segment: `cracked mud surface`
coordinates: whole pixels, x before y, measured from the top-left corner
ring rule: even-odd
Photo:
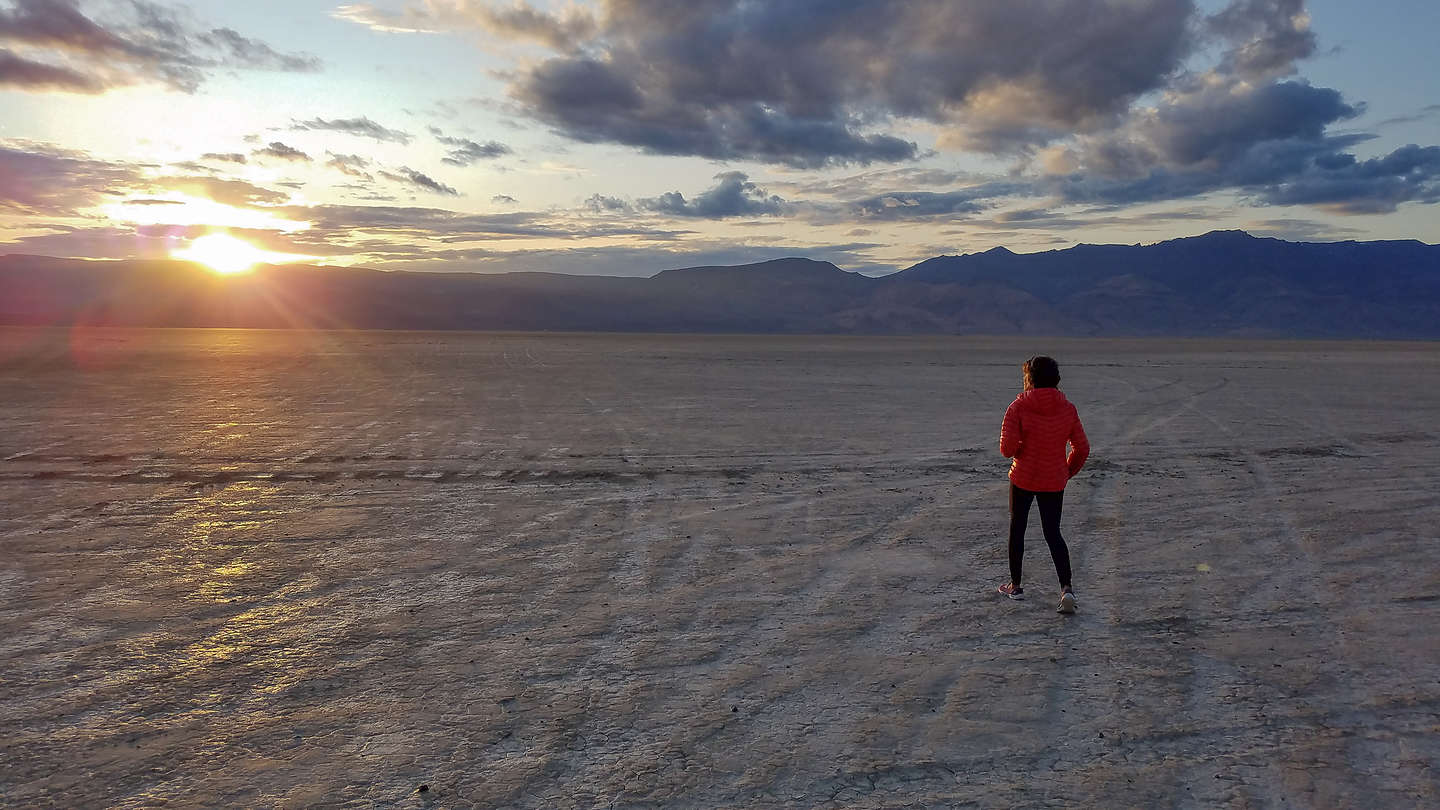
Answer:
[[[143,331],[0,332],[0,805],[34,807],[268,806],[447,807],[1433,806],[1440,802],[1440,549],[1440,346],[1383,344]],[[1005,575],[1005,464],[993,447],[1024,356],[1054,353],[1096,449],[1067,493],[1064,526],[1075,566],[1080,614],[1054,614],[1053,570],[1034,518],[1026,560],[1027,602],[1010,603],[992,592]]]

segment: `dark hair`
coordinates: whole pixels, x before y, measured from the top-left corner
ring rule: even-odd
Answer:
[[[1060,380],[1060,376],[1058,364],[1053,358],[1041,355],[1036,355],[1024,362],[1022,369],[1028,388],[1053,388],[1057,386]]]

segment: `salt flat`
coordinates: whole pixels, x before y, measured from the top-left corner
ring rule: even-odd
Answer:
[[[1440,803],[1440,344],[243,332],[219,331],[0,330],[0,804],[19,807],[290,806],[469,807],[1434,806]],[[1081,603],[1077,617],[1053,613],[1053,567],[1032,519],[1024,603],[1006,602],[992,591],[1005,577],[1005,462],[994,449],[1001,415],[1018,386],[1020,360],[1040,350],[1055,355],[1096,449],[1067,494],[1065,520]]]

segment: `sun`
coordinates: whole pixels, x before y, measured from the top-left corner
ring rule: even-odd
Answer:
[[[230,275],[248,272],[258,263],[270,258],[272,254],[235,237],[223,234],[210,234],[194,239],[188,248],[172,251],[172,257],[198,262],[207,266],[220,275]]]

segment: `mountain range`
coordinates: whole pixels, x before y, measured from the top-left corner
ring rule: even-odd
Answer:
[[[890,275],[871,279],[827,263],[792,257],[742,266],[677,268],[644,278],[527,273],[494,274],[396,272],[298,265],[264,266],[241,276],[219,276],[191,263],[158,260],[90,261],[19,255],[0,256],[0,325],[204,327],[860,334],[1018,334],[1096,336],[1252,336],[1257,337],[1440,338],[1440,246],[1413,241],[1303,243],[1256,237],[1240,231],[1219,231],[1148,245],[1088,245],[1023,255],[1001,248],[974,254],[935,257]]]

